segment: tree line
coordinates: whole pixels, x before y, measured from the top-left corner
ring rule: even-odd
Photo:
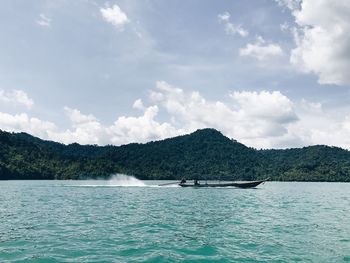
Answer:
[[[133,143],[121,146],[114,146],[80,145],[76,143],[66,145],[55,142],[42,140],[25,133],[11,133],[0,130],[0,180],[23,179],[72,179],[107,178],[116,173],[121,173],[133,175],[140,179],[180,179],[184,177],[188,179],[241,180],[250,180],[268,178],[279,181],[350,181],[350,152],[340,148],[321,145],[282,150],[259,150],[248,147],[232,139],[227,138],[215,129],[202,129],[190,134],[144,144]]]

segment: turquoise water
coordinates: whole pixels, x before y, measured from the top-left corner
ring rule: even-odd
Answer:
[[[128,184],[137,186],[119,186],[117,182],[92,181],[0,181],[0,262],[192,262],[350,262],[350,184],[334,183],[279,183],[269,182],[256,189],[193,189],[189,188],[144,186],[135,180]],[[156,182],[148,182],[145,184],[156,184]]]

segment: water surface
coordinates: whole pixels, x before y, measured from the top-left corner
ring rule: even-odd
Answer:
[[[157,182],[129,181],[122,186],[114,181],[0,181],[0,262],[196,262],[350,262],[350,184],[338,183],[279,183],[269,182],[255,189],[215,188],[199,189],[172,187],[156,187]]]

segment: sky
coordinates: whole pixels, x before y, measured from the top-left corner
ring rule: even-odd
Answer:
[[[26,132],[38,137],[67,144],[77,142],[82,144],[119,145],[135,142],[143,143],[189,133],[201,128],[215,128],[227,136],[256,149],[288,148],[322,144],[350,149],[350,0],[187,0],[117,0],[113,1],[81,0],[3,0],[0,4],[0,129],[15,132]]]

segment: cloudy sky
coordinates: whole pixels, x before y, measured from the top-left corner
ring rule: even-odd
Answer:
[[[34,1],[4,0],[0,4],[0,129],[8,131],[24,131],[41,138],[67,143],[112,144],[119,145],[132,142],[146,142],[188,133],[200,128],[211,127],[249,146],[260,148],[285,148],[319,144],[325,144],[350,149],[350,1],[346,0],[191,0],[187,1],[173,0],[117,0],[113,1],[81,0],[38,0]]]

